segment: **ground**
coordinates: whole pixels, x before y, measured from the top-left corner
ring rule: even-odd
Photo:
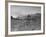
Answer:
[[[38,18],[41,16],[36,16],[38,17],[33,17],[33,18],[29,20],[30,19],[19,19],[21,20],[17,19],[18,20],[14,19],[11,19],[11,31],[25,31],[36,30],[40,30],[41,28],[41,18]],[[28,16],[28,18],[29,18],[29,17]]]

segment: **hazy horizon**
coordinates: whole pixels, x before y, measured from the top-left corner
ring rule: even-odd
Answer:
[[[11,5],[11,9],[10,7],[11,12],[11,16],[18,17],[16,16],[21,16],[31,14],[29,15],[37,13],[41,13],[41,7],[37,7],[29,6],[21,6]]]

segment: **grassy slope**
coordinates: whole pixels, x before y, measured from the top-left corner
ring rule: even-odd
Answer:
[[[26,20],[22,19],[24,20],[20,20],[12,19],[11,22],[11,27],[12,29],[10,30],[15,31],[24,31],[28,30],[26,31],[33,30],[40,30],[40,28],[41,22],[40,24],[41,20],[40,16],[36,16],[38,15],[40,14],[37,14],[37,15],[33,16],[35,15],[31,16],[32,18],[32,20]]]

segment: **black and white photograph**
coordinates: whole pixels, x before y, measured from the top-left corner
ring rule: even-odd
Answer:
[[[8,3],[8,28],[9,34],[25,34],[32,33],[30,34],[35,33],[39,33],[43,32],[43,5],[41,4],[34,4],[22,3]]]
[[[41,7],[37,7],[29,6],[22,6],[12,5],[11,8],[11,31],[23,31],[36,30],[40,30],[41,28]]]

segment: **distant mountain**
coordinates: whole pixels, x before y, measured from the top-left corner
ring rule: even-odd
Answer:
[[[34,14],[30,15],[30,14],[23,16],[15,18],[12,16],[11,15],[11,19],[21,20],[25,19],[23,20],[32,20],[30,19],[34,20],[37,19],[41,19],[41,14],[39,13]]]

